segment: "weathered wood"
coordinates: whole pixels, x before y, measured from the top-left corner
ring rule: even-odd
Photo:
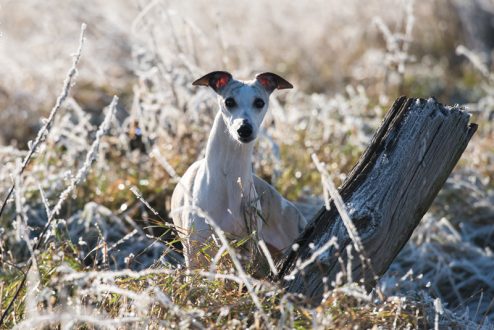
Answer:
[[[353,280],[361,280],[369,287],[375,283],[375,275],[382,275],[405,244],[436,196],[460,157],[477,128],[477,124],[469,124],[469,114],[458,107],[445,107],[432,98],[427,100],[402,97],[396,100],[370,144],[339,190],[351,218],[356,227],[365,249],[365,254],[370,260],[370,267],[366,265],[362,266],[362,261],[354,253],[351,265]],[[323,278],[327,278],[327,285],[331,286],[337,275],[341,270],[341,262],[336,259],[339,255],[347,263],[346,247],[352,242],[332,201],[330,210],[321,209],[298,239],[299,248],[289,253],[280,268],[279,278],[288,291],[302,293],[316,303],[322,298],[324,289]],[[300,270],[298,264],[311,257],[313,252],[329,241],[332,237],[336,237],[339,248],[331,247],[317,257],[315,261]]]

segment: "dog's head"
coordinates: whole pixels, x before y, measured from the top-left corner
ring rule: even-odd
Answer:
[[[283,78],[273,73],[266,72],[259,74],[251,81],[243,81],[235,80],[230,73],[222,71],[214,71],[204,76],[193,82],[194,86],[209,86],[218,94],[220,107],[224,121],[228,128],[230,134],[233,138],[241,143],[249,143],[255,140],[257,136],[268,107],[270,94],[276,89],[285,89],[294,87],[290,83]]]

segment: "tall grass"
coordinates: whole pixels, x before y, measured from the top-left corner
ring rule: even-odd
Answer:
[[[224,0],[204,2],[129,1],[83,2],[9,2],[0,7],[2,35],[0,39],[0,121],[5,123],[0,133],[0,191],[4,197],[15,182],[15,187],[0,218],[0,303],[2,314],[13,300],[2,327],[120,328],[135,327],[162,328],[353,328],[440,328],[449,327],[492,328],[494,319],[494,264],[492,254],[494,206],[494,86],[486,48],[475,43],[456,0],[413,1],[407,0],[359,1],[265,2],[231,2]],[[170,197],[179,177],[192,162],[202,157],[216,107],[212,92],[190,86],[193,79],[213,69],[225,69],[246,80],[260,70],[276,71],[295,84],[295,90],[272,95],[271,107],[256,147],[254,165],[256,172],[310,214],[323,204],[326,191],[320,180],[329,172],[336,185],[342,182],[367,144],[394,98],[403,93],[413,96],[435,96],[445,103],[466,103],[480,128],[451,177],[408,243],[371,294],[341,278],[335,290],[328,290],[320,306],[311,306],[301,297],[286,293],[273,282],[251,276],[231,241],[220,240],[220,250],[211,269],[192,271],[184,270],[180,243],[169,224]],[[44,119],[56,100],[82,21],[87,22],[85,51],[73,72],[78,84],[69,79],[54,116]],[[310,155],[327,165],[320,174]],[[116,93],[120,101],[106,108]]]

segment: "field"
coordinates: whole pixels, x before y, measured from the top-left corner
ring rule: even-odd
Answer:
[[[494,2],[487,0],[380,0],[251,1],[195,1],[137,0],[11,1],[0,1],[0,204],[8,197],[0,216],[0,308],[5,317],[0,328],[60,328],[64,329],[129,328],[218,328],[441,329],[494,329]],[[254,166],[257,174],[275,186],[282,195],[305,206],[308,214],[324,205],[321,177],[310,157],[313,153],[325,164],[336,184],[341,184],[367,145],[394,100],[401,95],[438,99],[442,104],[464,104],[479,128],[456,167],[406,246],[370,294],[353,282],[329,291],[320,306],[311,306],[303,298],[286,292],[270,280],[242,276],[225,255],[213,268],[196,271],[184,270],[180,243],[169,224],[170,198],[177,181],[191,163],[202,157],[217,106],[213,91],[191,86],[191,82],[212,70],[226,70],[245,81],[261,71],[274,71],[289,80],[296,88],[274,93],[255,151]]]

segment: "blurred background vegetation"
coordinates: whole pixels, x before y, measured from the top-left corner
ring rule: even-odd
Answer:
[[[121,98],[109,132],[102,140],[93,168],[68,199],[48,234],[51,249],[65,251],[66,257],[56,260],[42,259],[54,269],[68,259],[74,271],[117,269],[144,269],[154,265],[162,253],[180,247],[163,223],[168,218],[169,200],[176,182],[163,167],[163,158],[180,174],[202,155],[216,108],[213,92],[189,85],[196,78],[212,70],[228,70],[238,79],[251,79],[256,72],[275,71],[294,84],[296,89],[275,94],[257,147],[254,165],[256,172],[289,198],[318,208],[322,192],[319,175],[309,157],[314,151],[340,184],[369,142],[391,103],[400,95],[437,98],[441,103],[465,105],[479,128],[450,179],[410,241],[380,284],[391,295],[411,297],[432,308],[430,297],[438,297],[452,313],[440,320],[486,325],[493,320],[494,278],[493,242],[494,220],[494,4],[493,0],[382,0],[268,1],[129,1],[21,1],[5,0],[0,3],[0,189],[2,199],[15,178],[21,183],[0,219],[0,277],[14,285],[29,254],[19,228],[25,223],[30,238],[37,237],[47,218],[40,191],[52,207],[81,166],[114,94]],[[81,23],[87,23],[86,40],[78,68],[77,81],[36,156],[22,175],[16,176],[21,161],[55,102],[77,46]],[[136,186],[150,205],[160,213],[159,218],[142,205],[129,188]],[[54,288],[52,275],[45,274],[42,281],[46,288]],[[2,305],[13,293],[13,287],[3,288]],[[168,253],[165,264],[176,264],[177,255]],[[189,314],[186,300],[176,300]],[[114,248],[104,252],[102,242]],[[420,317],[430,320],[428,311]]]

